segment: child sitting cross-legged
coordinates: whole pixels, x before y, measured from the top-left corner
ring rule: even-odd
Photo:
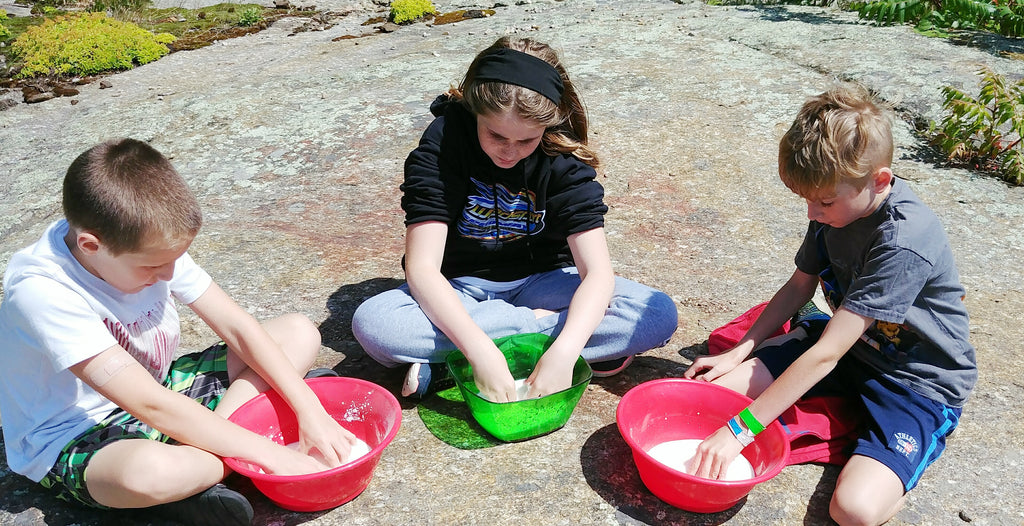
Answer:
[[[63,218],[53,223],[35,243],[13,255],[3,279],[4,298],[0,310],[0,404],[7,458],[11,469],[42,485],[59,498],[98,508],[153,508],[154,513],[191,525],[249,525],[253,509],[245,497],[219,483],[228,472],[220,457],[239,457],[276,474],[303,474],[338,465],[346,457],[355,438],[327,413],[302,378],[320,350],[320,333],[304,315],[290,314],[259,323],[236,304],[186,252],[201,226],[201,215],[196,198],[166,158],[144,142],[127,139],[98,144],[78,157],[70,166],[63,182]],[[279,392],[299,417],[301,452],[236,426],[225,418],[240,405],[268,388]],[[204,351],[175,358],[181,331],[174,299],[187,305],[224,340]],[[306,454],[315,449],[320,461]]]
[[[961,299],[964,294],[948,239],[937,217],[891,169],[893,146],[889,116],[862,87],[842,85],[807,101],[779,145],[779,172],[784,184],[805,200],[810,223],[796,258],[796,269],[737,345],[723,354],[698,357],[684,376],[716,382],[754,398],[751,405],[701,443],[689,472],[715,479],[761,429],[807,393],[847,396],[863,405],[868,423],[838,478],[830,506],[831,517],[841,525],[885,523],[897,513],[925,470],[944,450],[946,438],[957,426],[961,410],[977,379],[975,352],[969,341],[968,315]],[[793,337],[767,338],[811,299],[819,283],[834,313],[827,323],[809,323]]]
[[[527,38],[501,37],[472,60],[460,85],[435,99],[430,109],[435,117],[406,161],[401,203],[406,215],[405,271],[407,283],[366,300],[353,315],[352,332],[369,355],[386,367],[408,366],[402,395],[421,398],[443,385],[445,356],[459,348],[470,363],[481,394],[494,401],[517,400],[516,379],[492,339],[513,334],[542,333],[555,339],[525,382],[531,399],[569,388],[574,364],[582,355],[597,376],[609,376],[625,370],[635,355],[666,344],[679,323],[676,306],[667,294],[614,274],[604,228],[604,189],[597,179],[598,156],[588,143],[588,120],[583,103],[558,54],[550,45]]]

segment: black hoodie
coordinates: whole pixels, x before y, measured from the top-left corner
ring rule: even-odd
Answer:
[[[431,112],[437,117],[424,132],[417,147],[406,159],[402,201],[406,226],[427,221],[442,221],[449,227],[441,271],[446,278],[474,276],[494,281],[512,281],[537,273],[575,265],[566,240],[569,235],[603,226],[607,206],[603,202],[603,187],[595,180],[596,170],[571,155],[548,156],[540,148],[508,170],[496,167],[479,145],[475,116],[460,103],[442,95],[431,104]]]

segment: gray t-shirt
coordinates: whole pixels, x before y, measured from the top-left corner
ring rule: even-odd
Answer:
[[[840,229],[812,221],[795,259],[796,265],[801,271],[822,276],[822,287],[833,309],[841,306],[856,314],[876,320],[850,353],[880,372],[924,396],[949,406],[962,407],[978,378],[975,351],[969,341],[968,315],[962,300],[964,294],[948,239],[939,220],[902,180],[894,179],[890,194],[876,212]]]

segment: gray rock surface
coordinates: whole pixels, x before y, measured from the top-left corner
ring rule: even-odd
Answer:
[[[1024,525],[1020,479],[1024,442],[1021,328],[1024,192],[983,175],[943,166],[909,124],[941,117],[941,85],[976,89],[976,69],[983,64],[1015,79],[1024,75],[1024,65],[1006,53],[1020,51],[1020,41],[981,37],[954,42],[920,36],[905,27],[873,28],[847,12],[813,7],[716,7],[689,0],[538,0],[500,5],[437,1],[439,10],[495,7],[495,16],[434,27],[420,23],[384,35],[360,24],[382,8],[375,3],[332,0],[317,7],[339,13],[332,29],[294,33],[301,21],[286,20],[258,34],[171,56],[107,79],[112,87],[82,86],[81,95],[0,111],[0,263],[34,239],[59,215],[59,183],[71,159],[98,141],[121,135],[145,139],[171,158],[199,195],[207,221],[190,251],[241,304],[260,318],[297,310],[321,324],[325,345],[318,364],[398,390],[403,371],[382,369],[362,352],[347,326],[358,302],[399,282],[403,232],[398,190],[404,158],[429,120],[428,102],[462,74],[474,53],[501,35],[515,33],[549,41],[559,48],[589,107],[594,140],[604,158],[610,247],[617,272],[669,292],[679,306],[680,328],[666,347],[643,354],[623,375],[594,382],[565,428],[535,440],[472,451],[454,449],[432,436],[419,419],[415,404],[404,403],[403,425],[363,495],[339,508],[315,514],[285,513],[248,487],[261,524],[490,524],[830,524],[826,507],[839,470],[815,465],[791,466],[725,513],[689,514],[660,502],[642,484],[613,422],[620,395],[641,381],[681,375],[713,329],[769,296],[787,278],[806,221],[803,203],[779,182],[775,168],[777,142],[803,100],[842,78],[862,81],[898,107],[896,170],[946,223],[962,276],[982,375],[944,457],[930,468],[892,524]],[[145,513],[87,511],[52,500],[0,462],[0,525],[152,523]],[[185,309],[183,315],[184,346],[193,351],[211,343],[215,336]]]

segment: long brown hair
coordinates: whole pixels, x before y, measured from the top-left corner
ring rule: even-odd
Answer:
[[[475,115],[498,114],[514,110],[520,118],[539,123],[546,128],[541,143],[542,150],[548,155],[569,154],[596,169],[600,164],[596,152],[588,146],[588,121],[585,107],[556,51],[548,45],[529,38],[517,38],[505,36],[477,55],[469,67],[463,80],[459,86],[450,90],[449,95],[460,101]],[[502,48],[512,49],[540,58],[555,68],[561,77],[564,88],[560,104],[556,104],[536,91],[507,83],[491,81],[477,81],[476,76],[481,58],[493,51]]]

